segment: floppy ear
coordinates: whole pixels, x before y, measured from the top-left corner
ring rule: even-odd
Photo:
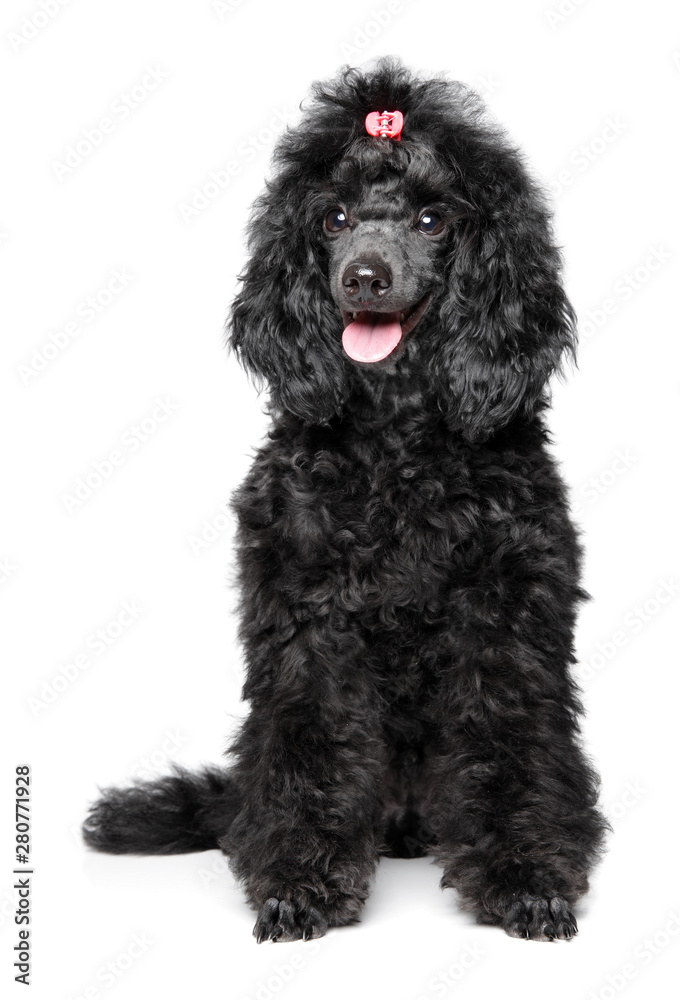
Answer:
[[[318,210],[313,197],[305,197],[303,179],[277,179],[255,203],[249,227],[249,259],[228,325],[229,343],[246,369],[269,387],[273,408],[290,411],[308,424],[324,423],[339,411],[347,393],[347,366],[343,364],[338,327],[340,320],[332,302],[324,269]]]
[[[481,441],[516,417],[529,417],[536,410],[552,373],[558,371],[565,355],[573,354],[575,345],[574,314],[561,285],[561,257],[552,240],[549,214],[542,197],[524,170],[518,154],[508,148],[485,148],[478,155],[478,163],[463,165],[462,177],[481,176],[487,179],[482,183],[467,185],[466,198],[469,204],[466,222],[454,239],[449,265],[448,290],[440,306],[442,338],[432,361],[432,377],[440,381],[443,397],[448,400],[448,423],[471,441]]]

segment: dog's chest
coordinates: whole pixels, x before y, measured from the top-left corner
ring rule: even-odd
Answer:
[[[370,446],[331,450],[321,449],[298,459],[286,486],[286,530],[292,558],[298,566],[307,566],[311,576],[318,580],[320,571],[333,592],[334,605],[372,624],[402,627],[409,612],[436,622],[456,572],[457,553],[465,546],[477,517],[478,499],[473,489],[470,468],[462,456],[421,442],[417,448]]]

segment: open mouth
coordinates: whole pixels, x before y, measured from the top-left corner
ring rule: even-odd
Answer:
[[[403,311],[381,312],[367,310],[355,312],[340,310],[345,327],[342,338],[342,343],[346,354],[355,361],[369,363],[377,362],[389,356],[403,339],[412,331],[428,307],[432,298],[432,291],[429,291],[419,302]]]

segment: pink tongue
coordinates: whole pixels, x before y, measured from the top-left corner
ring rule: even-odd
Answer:
[[[343,347],[348,356],[356,361],[367,362],[376,362],[388,356],[395,348],[401,340],[402,330],[399,320],[399,313],[387,313],[382,314],[365,311],[360,313],[355,321],[351,322],[344,330],[342,340]]]

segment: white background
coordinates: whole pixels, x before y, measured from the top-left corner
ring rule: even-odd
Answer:
[[[680,22],[668,0],[552,2],[397,2],[377,26],[372,11],[385,11],[388,3],[243,0],[239,3],[74,0],[47,18],[36,2],[11,0],[2,8],[2,187],[0,266],[3,281],[2,456],[1,612],[7,693],[2,703],[11,742],[3,759],[0,891],[2,977],[12,978],[13,918],[11,812],[15,764],[30,762],[34,776],[33,998],[249,997],[390,997],[401,1000],[446,996],[671,997],[680,941],[680,888],[677,861],[677,623],[680,573],[677,533],[678,306],[677,120],[680,89]],[[242,229],[267,170],[273,126],[294,115],[312,80],[384,53],[396,53],[414,68],[450,74],[478,88],[554,194],[558,238],[565,248],[568,290],[582,321],[581,367],[555,388],[554,447],[570,486],[587,551],[586,586],[594,598],[581,614],[578,637],[587,744],[603,775],[603,802],[615,828],[608,856],[578,914],[581,931],[571,944],[524,943],[475,925],[438,886],[439,870],[427,861],[383,861],[361,925],[332,932],[318,944],[254,944],[251,913],[217,852],[174,858],[108,858],[84,850],[77,829],[97,785],[163,772],[170,760],[217,762],[241,712],[241,656],[235,642],[230,521],[219,510],[244,475],[265,426],[256,394],[223,348],[221,329],[243,259]],[[101,485],[68,511],[65,497],[116,449],[122,458]],[[113,124],[94,149],[66,171],[58,166],[103,117]],[[187,222],[182,212],[229,160],[238,168],[224,191],[208,186],[201,209]],[[212,540],[197,553],[190,542],[217,521]],[[125,601],[138,609],[126,627],[116,623]],[[91,637],[103,627],[109,642],[99,654]],[[123,118],[124,94],[138,95]],[[129,444],[140,425],[146,440]]]

